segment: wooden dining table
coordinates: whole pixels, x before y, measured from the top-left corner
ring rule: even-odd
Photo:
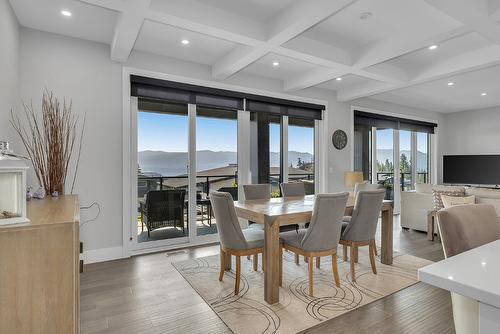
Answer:
[[[304,223],[310,221],[315,199],[315,195],[308,195],[304,197],[275,198],[264,200],[242,200],[234,202],[237,215],[241,218],[249,220],[264,226],[265,238],[264,255],[265,259],[264,278],[264,298],[267,303],[272,304],[279,302],[279,258],[280,254],[279,243],[279,226]],[[391,265],[393,261],[393,201],[388,200],[383,202],[381,210],[382,217],[381,246],[380,258],[383,264]],[[354,207],[354,197],[349,197],[346,207],[345,215],[351,215]],[[230,264],[231,261],[225,261]]]

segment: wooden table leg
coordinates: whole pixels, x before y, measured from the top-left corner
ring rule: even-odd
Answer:
[[[266,216],[265,219],[264,229],[265,233],[265,241],[264,254],[265,258],[264,287],[264,299],[267,303],[272,304],[279,302],[279,258],[280,254],[279,243],[279,224],[272,218]]]
[[[388,265],[392,265],[393,261],[393,211],[392,206],[387,209],[382,211],[382,234],[381,253],[380,257],[381,259],[381,263]]]

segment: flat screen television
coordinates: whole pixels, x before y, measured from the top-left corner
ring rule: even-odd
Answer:
[[[490,185],[500,185],[500,155],[443,155],[443,182],[449,184]]]

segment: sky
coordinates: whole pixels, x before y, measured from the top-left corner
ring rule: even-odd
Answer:
[[[188,117],[186,116],[145,112],[139,112],[137,121],[138,127],[138,151],[151,150],[155,150],[169,152],[187,152],[188,142]],[[228,151],[237,152],[237,121],[233,120],[197,117],[196,127],[197,129],[197,150]],[[306,128],[295,126],[289,126],[289,150],[300,152],[307,152],[313,154],[314,144],[313,132],[311,128]],[[272,152],[279,152],[280,146],[279,138],[280,134],[279,125],[271,123],[270,142]]]
[[[377,148],[382,149],[393,149],[393,129],[385,129],[383,130],[377,130]],[[411,132],[409,131],[400,130],[400,150],[411,150]],[[427,150],[427,134],[423,133],[417,133],[417,150],[426,154]]]
[[[138,151],[149,150],[154,150],[170,152],[187,152],[188,142],[188,117],[184,116],[146,112],[138,112]],[[197,117],[197,150],[228,151],[237,152],[237,121],[233,120]],[[313,153],[314,147],[313,131],[309,128],[294,126],[289,126],[289,150],[292,151]],[[377,130],[377,147],[381,149],[393,149],[393,129]],[[270,136],[271,152],[279,152],[280,148],[280,124],[271,123]],[[400,146],[402,150],[411,150],[411,132],[400,130]],[[423,133],[417,133],[417,149],[421,152],[427,152],[427,135]]]

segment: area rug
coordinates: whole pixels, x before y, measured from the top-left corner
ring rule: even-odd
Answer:
[[[356,282],[352,282],[349,271],[349,262],[343,262],[340,256],[337,260],[341,282],[340,288],[336,287],[333,280],[331,266],[331,257],[322,257],[320,270],[314,266],[314,298],[308,295],[307,265],[302,258],[299,265],[295,265],[293,254],[285,251],[283,266],[283,284],[280,290],[280,302],[273,305],[266,304],[263,297],[264,285],[262,270],[253,271],[252,262],[243,256],[240,295],[234,296],[235,265],[233,256],[233,270],[225,273],[223,282],[218,282],[219,266],[219,259],[218,255],[184,261],[172,264],[194,289],[211,307],[227,326],[235,333],[253,334],[282,333],[296,333],[338,316],[396,292],[417,283],[417,269],[432,263],[431,261],[395,252],[393,266],[384,265],[377,259],[377,275],[372,274],[367,251],[361,247],[359,253],[359,261],[356,265]],[[340,247],[337,254],[341,254]]]

